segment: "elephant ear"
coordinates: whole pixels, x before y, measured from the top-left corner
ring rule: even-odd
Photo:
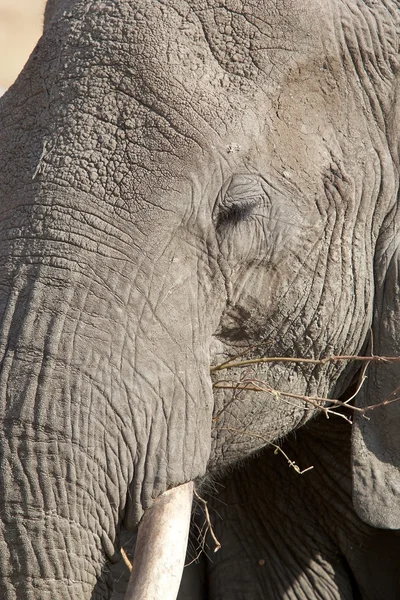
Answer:
[[[363,521],[380,528],[391,529],[400,529],[400,362],[371,362],[367,371],[367,379],[356,400],[358,407],[364,408],[383,403],[383,405],[356,415],[353,423],[352,446],[353,500],[354,508]],[[400,289],[399,285],[400,255],[398,244],[399,237],[397,231],[385,236],[386,240],[381,240],[379,253],[381,257],[376,265],[375,294],[373,331],[373,354],[384,356],[400,356]]]

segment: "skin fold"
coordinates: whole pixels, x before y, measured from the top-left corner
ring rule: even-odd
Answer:
[[[400,377],[399,363],[370,363],[364,384],[354,400],[353,423],[323,416],[306,398],[349,398],[361,379],[358,362],[266,363],[223,370],[209,370],[235,357],[296,357],[316,359],[345,355],[400,356],[398,280],[399,97],[400,4],[395,0],[220,1],[146,0],[50,0],[46,5],[43,36],[15,84],[0,101],[0,523],[0,597],[6,600],[123,598],[128,577],[121,574],[120,546],[133,536],[145,512],[162,493],[192,481],[207,499],[223,549],[211,557],[207,552],[184,574],[180,600],[398,598],[400,586],[394,562],[399,551],[400,509],[400,408],[396,401],[362,415],[360,410],[394,398]],[[291,461],[315,468],[300,476],[268,446],[283,440]],[[237,382],[264,382],[269,392],[238,390]]]

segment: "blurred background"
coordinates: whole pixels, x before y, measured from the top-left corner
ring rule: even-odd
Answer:
[[[0,94],[4,92],[15,80],[19,73],[22,69],[41,34],[44,9],[46,0],[0,0]]]

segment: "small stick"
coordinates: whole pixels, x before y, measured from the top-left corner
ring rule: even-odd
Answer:
[[[312,359],[293,357],[267,357],[251,359],[240,361],[234,360],[217,365],[210,368],[210,372],[214,372],[231,368],[242,368],[247,366],[256,364],[277,362],[286,363],[292,363],[320,365],[324,365],[330,362],[350,361],[369,362],[400,362],[400,357],[380,356],[375,355],[371,356],[342,355],[340,356],[332,356],[320,359]]]
[[[281,447],[275,444],[271,444],[275,449],[274,453],[277,454],[277,453],[281,453],[287,461],[290,467],[291,467],[300,475],[302,475],[307,472],[313,469],[314,468],[313,464],[305,469],[301,470],[299,466],[293,461],[291,460]]]
[[[123,560],[125,564],[129,571],[130,572],[132,572],[132,564],[127,555],[123,547],[121,547],[120,552]]]
[[[326,407],[320,406],[319,402],[327,402],[339,406],[345,406],[357,412],[363,413],[366,409],[348,405],[341,401],[336,399],[316,396],[309,396],[276,390],[264,384],[263,386],[257,384],[257,380],[253,380],[248,382],[230,382],[218,381],[212,386],[217,389],[237,389],[269,393],[279,399],[280,396],[301,400],[310,403],[319,408],[323,409]]]
[[[208,530],[209,530],[215,544],[214,553],[216,553],[221,547],[221,545],[215,534],[212,526],[211,523],[210,517],[207,505],[207,501],[200,497],[198,493],[194,489],[194,495],[199,502],[203,505],[203,508],[205,516],[206,521],[208,526]]]
[[[215,429],[217,429],[220,431],[227,431],[236,433],[257,439],[258,439],[269,445],[273,446],[275,449],[274,453],[280,453],[284,456],[288,463],[298,474],[302,475],[315,467],[311,466],[303,470],[293,461],[289,458],[287,454],[277,445],[273,443],[268,442],[264,437],[255,433],[230,427],[220,427]]]

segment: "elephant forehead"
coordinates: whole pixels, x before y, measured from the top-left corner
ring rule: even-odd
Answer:
[[[114,58],[114,66],[122,61],[137,74],[149,73],[153,66],[161,79],[175,79],[191,86],[190,76],[192,72],[196,74],[196,92],[208,75],[214,84],[220,85],[218,67],[227,75],[241,76],[248,81],[267,75],[269,82],[282,81],[295,65],[310,61],[315,70],[315,59],[323,60],[325,55],[341,53],[340,46],[344,38],[350,37],[344,44],[365,44],[372,51],[398,36],[393,27],[378,27],[376,21],[379,16],[383,24],[394,21],[390,12],[398,12],[393,2],[382,2],[379,9],[370,7],[368,3],[344,3],[337,0],[326,2],[319,0],[266,0],[257,2],[233,0],[161,0],[157,2],[121,0],[101,0],[94,3],[51,0],[48,14],[77,20],[69,36],[71,43],[75,34],[80,44],[89,41],[94,52],[107,62],[107,54]]]
[[[161,0],[157,2],[116,0],[104,0],[91,4],[89,11],[87,2],[68,2],[59,0],[59,8],[65,6],[64,10],[52,10],[52,14],[67,20],[76,19],[70,41],[75,34],[81,44],[89,41],[92,48],[107,62],[107,53],[114,57],[114,65],[121,61],[142,75],[154,67],[160,78],[172,78],[179,81],[183,72],[186,84],[190,84],[190,72],[196,73],[196,90],[207,77],[207,72],[213,79],[220,68],[225,74],[244,77],[248,80],[257,79],[260,73],[280,79],[293,62],[299,62],[302,55],[309,59],[310,53],[321,54],[322,44],[320,32],[322,28],[327,35],[332,18],[330,5],[314,0],[299,1],[289,0],[256,2],[231,0],[220,2],[213,0]]]
[[[139,206],[139,200],[169,207],[175,199],[179,210],[189,204],[181,202],[181,189],[189,198],[196,187],[197,198],[204,197],[204,182],[212,180],[207,191],[209,198],[216,198],[220,182],[249,163],[252,170],[260,170],[257,156],[277,155],[277,170],[299,172],[303,178],[312,171],[307,189],[321,179],[321,172],[328,168],[339,125],[347,132],[348,115],[346,78],[340,61],[324,64],[325,54],[339,52],[334,33],[342,3],[336,0],[330,2],[285,0],[257,2],[160,0],[156,2],[145,0],[99,0],[95,2],[60,0],[50,16],[41,45],[43,60],[37,78],[37,93],[47,105],[55,131],[45,132],[46,140],[38,146],[36,162],[43,172],[47,164],[57,166],[48,176],[57,178],[107,201],[119,210]],[[349,12],[350,26],[357,20]],[[359,129],[359,110],[354,112]],[[52,91],[48,99],[43,90]],[[325,139],[331,150],[325,151]],[[215,173],[210,177],[210,164]],[[222,177],[216,172],[226,170]]]
[[[48,67],[42,68],[41,76],[52,91],[52,99],[57,97],[56,89],[64,82],[63,96],[74,96],[74,113],[86,114],[118,129],[118,136],[133,142],[138,150],[146,149],[171,156],[170,146],[177,152],[182,147],[187,157],[187,145],[193,142],[202,148],[211,146],[210,139],[226,137],[227,125],[231,135],[245,131],[248,141],[253,131],[260,135],[255,122],[260,123],[269,111],[275,90],[279,95],[279,86],[287,87],[288,72],[291,80],[299,64],[322,60],[321,43],[318,27],[311,28],[313,3],[273,2],[215,2],[174,0],[154,2],[144,1],[101,0],[96,3],[60,1],[58,7],[48,14],[53,15],[46,27]],[[314,68],[310,72],[313,78],[319,79],[320,71]],[[110,130],[110,144],[119,138]],[[232,140],[223,140],[223,147],[230,148]],[[58,56],[57,72],[54,68],[54,53]],[[55,39],[59,48],[54,48]]]
[[[300,60],[301,54],[306,54],[308,58],[313,49],[320,52],[322,48],[318,22],[322,22],[327,11],[322,4],[314,2],[298,2],[291,0],[255,2],[241,2],[234,0],[228,0],[224,2],[198,2],[203,6],[197,13],[213,56],[227,72],[249,78],[258,78],[260,72],[279,79],[291,64]],[[273,73],[278,66],[277,72]]]

